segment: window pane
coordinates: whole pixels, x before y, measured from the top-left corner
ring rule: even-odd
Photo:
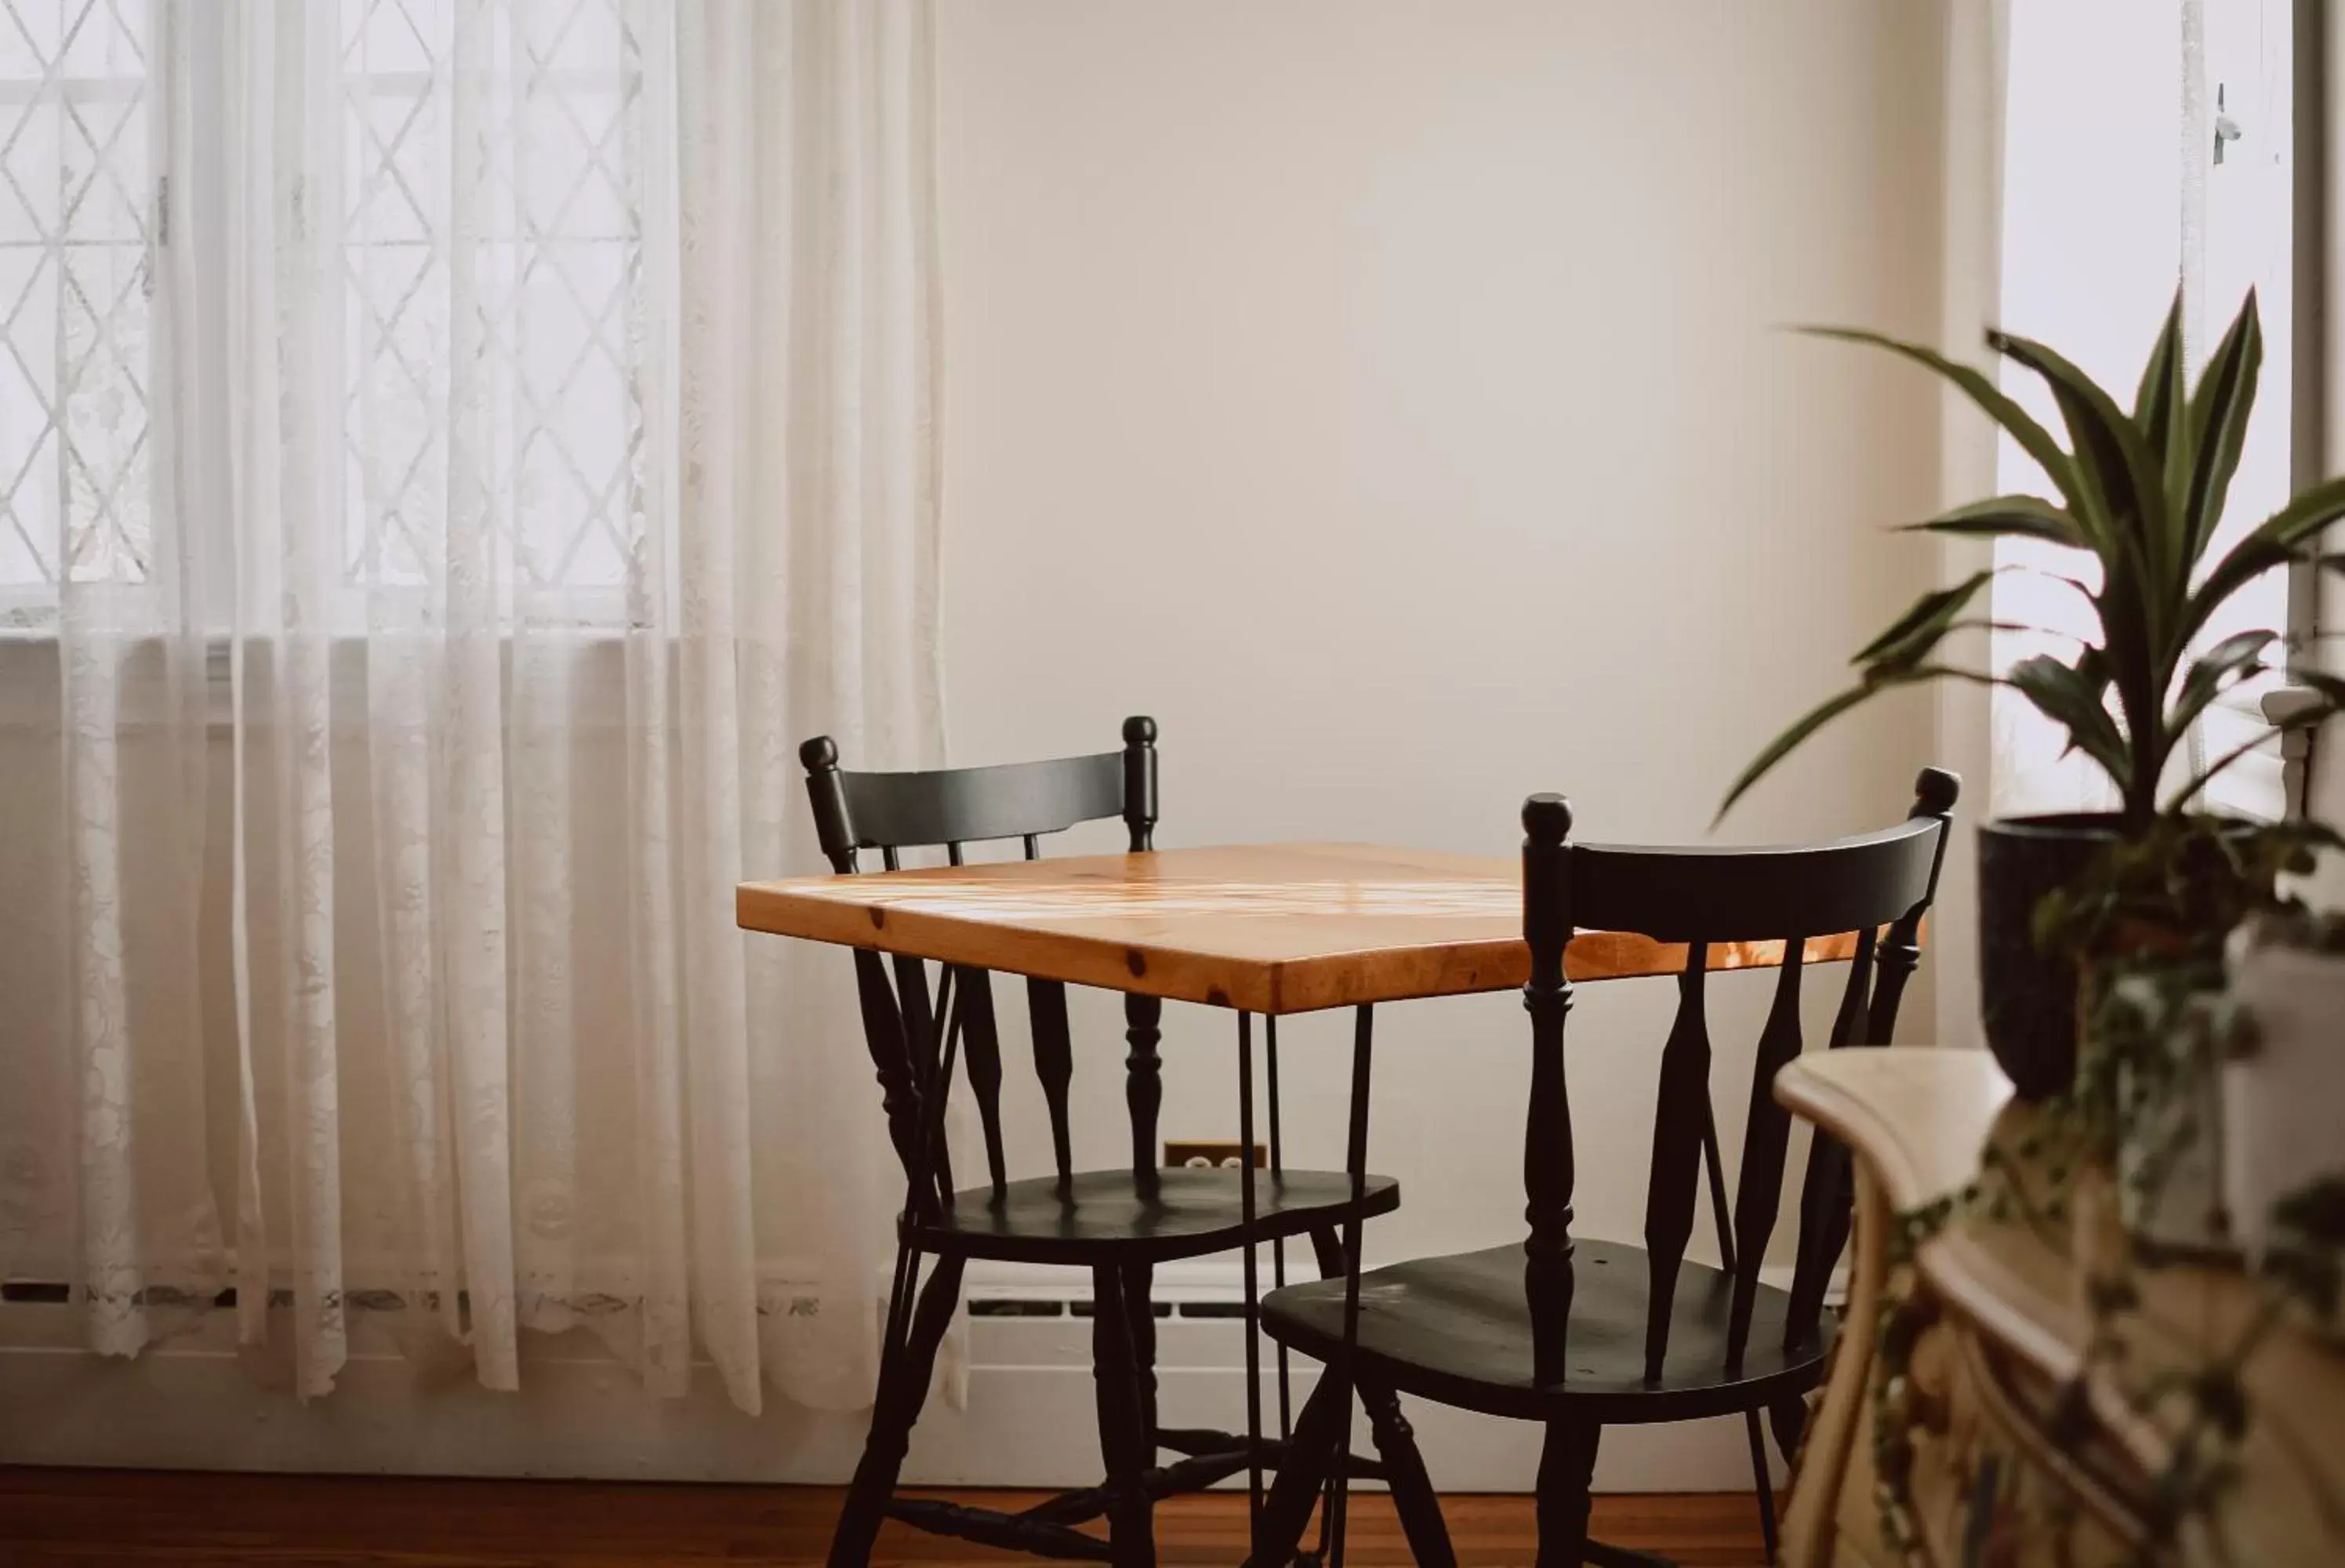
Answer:
[[[2238,468],[2210,553],[2218,554],[2287,501],[2291,488],[2292,209],[2292,23],[2289,0],[2204,0],[2205,183],[2203,228],[2188,238],[2201,282],[2195,313],[2194,372],[2216,344],[2250,288],[2258,295],[2264,348],[2259,390]],[[2206,629],[2201,647],[2244,630],[2288,631],[2288,582],[2285,569],[2269,572],[2230,600]],[[2193,738],[2194,764],[2199,766],[2262,733],[2259,698],[2282,680],[2277,669],[2228,695],[2229,713],[2212,717]],[[2237,766],[2210,790],[2211,805],[2272,818],[2283,809],[2277,740],[2260,755]]]
[[[145,7],[138,0],[6,0],[0,7],[0,592],[15,615],[47,613],[59,582],[140,584],[147,580],[152,552],[148,422],[151,183]]]
[[[633,555],[633,467],[643,423],[631,354],[641,229],[631,185],[641,61],[612,0],[461,10],[444,0],[344,0],[346,347],[350,371],[347,435],[345,562],[353,589],[419,588],[437,581],[451,498],[452,443],[463,442],[464,482],[480,485],[497,535],[497,572],[505,589],[574,608],[580,619],[609,619]],[[460,90],[478,122],[476,152],[453,145],[452,125]],[[469,79],[453,78],[459,26],[483,32],[462,40]],[[478,338],[478,350],[460,369],[452,363],[456,345]],[[453,319],[459,298],[474,317]]]

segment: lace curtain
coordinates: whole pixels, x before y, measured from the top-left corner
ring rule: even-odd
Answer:
[[[0,1109],[0,1270],[37,1276],[59,1250],[100,1349],[128,1352],[231,1286],[243,1340],[285,1352],[305,1394],[330,1389],[361,1311],[415,1344],[462,1342],[490,1387],[516,1386],[520,1330],[591,1329],[666,1393],[705,1356],[737,1405],[756,1411],[762,1379],[816,1406],[868,1400],[886,1197],[843,966],[733,928],[734,883],[816,866],[792,747],[825,729],[881,764],[923,765],[939,751],[929,9],[918,0],[350,0],[212,6],[198,0],[4,0],[18,94],[0,107],[0,187],[35,193],[0,219],[10,301],[0,385],[0,468],[41,433],[0,530],[0,602],[22,647],[55,646],[62,848],[52,869],[66,999],[6,1051],[33,1091]]]

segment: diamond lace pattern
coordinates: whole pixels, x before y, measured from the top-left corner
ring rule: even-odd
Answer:
[[[797,736],[827,730],[882,767],[939,762],[929,0],[0,0],[0,620],[23,652],[57,654],[0,751],[21,833],[0,840],[0,992],[47,1023],[0,1033],[0,1276],[70,1280],[91,1348],[130,1355],[236,1290],[237,1338],[306,1398],[331,1393],[361,1333],[387,1332],[430,1361],[460,1346],[483,1385],[518,1387],[524,1334],[588,1329],[658,1392],[683,1393],[713,1364],[733,1402],[755,1412],[769,1380],[802,1403],[848,1409],[869,1399],[888,1197],[858,1047],[848,975],[825,956],[745,943],[732,918],[733,884],[818,863],[787,776]]]
[[[344,49],[348,408],[347,572],[354,586],[423,586],[435,580],[435,531],[448,504],[451,311],[459,297],[475,302],[485,405],[497,411],[493,460],[479,466],[485,515],[503,521],[498,576],[526,591],[620,587],[635,542],[629,482],[643,435],[638,389],[628,360],[629,305],[644,234],[623,163],[624,131],[641,96],[641,49],[613,0],[500,9],[478,62],[453,58],[459,0],[344,0]],[[496,73],[462,95],[486,146],[476,187],[454,189],[458,69]],[[461,248],[468,277],[454,277],[455,226],[476,225]]]
[[[492,140],[479,188],[452,190],[457,0],[343,0],[345,363],[348,369],[345,568],[352,588],[422,586],[433,580],[434,532],[449,504],[446,402],[454,223],[486,225],[463,247],[492,405],[502,411],[496,460],[479,470],[511,582],[526,592],[623,586],[638,526],[630,484],[643,439],[639,389],[627,361],[628,299],[640,266],[643,224],[622,163],[625,126],[642,95],[642,53],[616,0],[497,10],[498,36],[484,52],[495,79],[461,94]],[[62,581],[138,584],[149,580],[153,521],[148,341],[159,193],[150,119],[148,8],[138,0],[13,0],[0,7],[0,591],[53,588]]]
[[[142,583],[148,576],[151,545],[147,344],[152,278],[147,14],[134,0],[21,0],[0,9],[0,590],[47,587],[63,582]]]

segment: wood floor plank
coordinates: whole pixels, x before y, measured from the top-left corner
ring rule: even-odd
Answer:
[[[0,1467],[0,1562],[12,1566],[179,1563],[195,1568],[693,1568],[712,1563],[795,1568],[822,1563],[840,1489],[82,1470]],[[1763,1562],[1754,1503],[1747,1494],[1600,1496],[1593,1527],[1599,1538],[1669,1556],[1693,1568],[1750,1568]],[[1244,1496],[1225,1493],[1177,1499],[1158,1507],[1160,1561],[1166,1564],[1234,1564],[1244,1553]],[[1536,1542],[1529,1498],[1462,1494],[1443,1499],[1461,1565],[1528,1564]],[[1031,1561],[888,1525],[873,1561],[888,1568],[948,1568]],[[1355,1496],[1349,1561],[1365,1568],[1411,1561],[1386,1498]],[[935,1494],[995,1507],[1020,1507],[1041,1493],[955,1492]]]

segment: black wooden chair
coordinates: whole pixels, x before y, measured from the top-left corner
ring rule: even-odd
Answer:
[[[1821,1134],[1812,1142],[1800,1201],[1801,1236],[1790,1290],[1761,1283],[1783,1181],[1790,1118],[1770,1092],[1776,1071],[1801,1050],[1804,939],[1854,932],[1854,961],[1830,1036],[1831,1047],[1885,1044],[1919,953],[1920,926],[1934,889],[1959,780],[1928,769],[1907,823],[1884,832],[1815,846],[1755,849],[1635,848],[1569,844],[1570,809],[1560,796],[1535,795],[1522,808],[1532,1072],[1524,1159],[1529,1236],[1523,1245],[1417,1260],[1365,1273],[1357,1288],[1355,1367],[1363,1378],[1454,1407],[1545,1423],[1537,1494],[1540,1564],[1654,1563],[1660,1559],[1587,1540],[1590,1477],[1602,1427],[1741,1413],[1745,1419],[1771,1560],[1776,1533],[1759,1416],[1767,1411],[1787,1455],[1797,1443],[1806,1394],[1825,1370],[1822,1297],[1848,1231],[1852,1189],[1846,1150]],[[1568,946],[1577,929],[1624,930],[1690,946],[1676,1019],[1662,1052],[1642,1247],[1571,1239],[1574,1150],[1564,1067]],[[1730,1201],[1718,1153],[1704,999],[1708,944],[1781,940],[1787,954],[1760,1039],[1738,1182]],[[1338,1378],[1326,1377],[1302,1415],[1265,1514],[1261,1563],[1285,1562],[1346,1417]],[[1281,1342],[1333,1364],[1341,1352],[1347,1304],[1344,1280],[1335,1279],[1274,1291],[1263,1303],[1264,1326]],[[1396,1468],[1391,1482],[1424,1492],[1397,1501],[1419,1563],[1455,1563],[1428,1482]],[[1705,1168],[1722,1269],[1685,1260]]]
[[[864,1030],[908,1189],[871,1429],[831,1546],[830,1563],[865,1563],[884,1515],[944,1534],[1052,1557],[1152,1563],[1151,1508],[1157,1498],[1209,1485],[1258,1462],[1274,1467],[1284,1447],[1216,1431],[1160,1428],[1155,1421],[1153,1265],[1309,1232],[1324,1252],[1341,1224],[1396,1209],[1397,1183],[1371,1175],[1356,1200],[1347,1173],[1282,1169],[1262,1179],[1249,1226],[1235,1169],[1159,1168],[1159,997],[1126,995],[1126,1099],[1132,1141],[1130,1168],[1078,1172],[1071,1168],[1069,1099],[1073,1061],[1064,986],[1055,981],[1026,980],[1034,1062],[1050,1118],[1054,1175],[1010,1180],[1000,1113],[1001,1056],[989,972],[956,966],[940,972],[932,996],[921,960],[858,949],[854,955]],[[970,1259],[1082,1266],[1092,1270],[1093,1358],[1105,1481],[1014,1515],[891,1494]],[[878,848],[886,869],[898,869],[901,848],[942,845],[956,865],[966,844],[1015,839],[1036,859],[1041,836],[1088,821],[1122,817],[1132,853],[1150,850],[1158,811],[1154,721],[1136,716],[1124,722],[1121,752],[1000,766],[910,773],[846,773],[828,736],[800,747],[821,848],[838,873],[858,871],[859,851]],[[964,1055],[989,1165],[987,1186],[956,1191],[941,1131],[957,1044]],[[1105,1543],[1073,1527],[1104,1514],[1112,1535]],[[1166,1467],[1153,1463],[1160,1447],[1188,1456]],[[919,1282],[921,1258],[936,1260],[925,1286]]]

